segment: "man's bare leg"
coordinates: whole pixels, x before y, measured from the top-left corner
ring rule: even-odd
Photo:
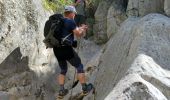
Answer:
[[[85,74],[86,73],[78,73],[78,80],[79,80],[81,84],[85,84],[86,83]]]
[[[65,96],[68,92],[68,90],[64,88],[65,79],[65,75],[61,74],[58,76],[58,81],[60,86],[59,97],[59,98],[63,98],[63,96]]]
[[[60,74],[58,78],[59,85],[64,85],[65,81],[65,75],[61,74]]]

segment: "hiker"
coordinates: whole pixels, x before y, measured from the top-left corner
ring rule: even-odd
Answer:
[[[80,25],[85,24],[86,19],[85,12],[86,0],[75,0],[74,4],[73,5],[75,6],[77,13],[75,17],[75,21],[77,25],[78,26],[82,26]]]
[[[65,7],[64,16],[64,27],[62,29],[62,33],[63,37],[67,37],[67,43],[65,43],[60,47],[54,47],[53,50],[56,57],[58,61],[60,69],[61,69],[60,75],[58,77],[58,81],[60,86],[59,95],[59,96],[63,97],[64,96],[68,93],[68,89],[65,89],[64,86],[65,80],[65,76],[67,72],[68,67],[67,66],[67,62],[68,62],[73,66],[76,68],[77,72],[77,77],[82,86],[82,89],[83,93],[87,93],[92,90],[92,87],[88,84],[86,84],[85,75],[83,67],[83,65],[80,58],[73,48],[73,47],[77,47],[77,43],[74,40],[74,36],[79,37],[83,36],[86,33],[83,33],[87,30],[87,26],[85,25],[80,26],[82,27],[77,27],[75,22],[74,19],[75,16],[77,12],[74,6],[67,6]],[[72,35],[69,35],[70,34]]]

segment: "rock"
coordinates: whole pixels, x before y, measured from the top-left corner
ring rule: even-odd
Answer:
[[[79,43],[77,50],[76,48],[77,52],[81,58],[82,61],[84,65],[85,65],[90,62],[93,57],[97,55],[96,54],[102,49],[102,46],[95,45],[97,44],[93,42],[95,41],[86,40],[82,38]]]
[[[108,11],[107,18],[107,37],[109,38],[116,33],[119,28],[121,23],[126,19],[126,13],[127,3],[129,3],[125,0],[114,0],[111,5]]]
[[[86,75],[87,77],[86,78],[88,82],[94,84],[95,82],[95,80],[97,76],[96,76],[99,69],[99,67],[98,67],[101,62],[100,63],[100,59],[103,53],[103,49],[101,49],[101,50],[97,52],[95,56],[86,64]],[[93,100],[95,97],[95,93],[94,95],[95,91],[94,90],[94,93],[92,92],[83,98],[83,100]]]
[[[170,1],[169,0],[165,0],[164,3],[164,8],[165,12],[169,17],[170,15]]]
[[[30,84],[31,84],[33,77],[34,73],[32,72],[22,72],[24,73],[17,74],[13,74],[13,76],[9,78],[10,77],[4,78],[6,79],[1,80],[0,84],[4,89],[8,89],[13,87],[26,86]]]
[[[102,1],[100,2],[96,12],[95,13],[95,22],[94,26],[93,30],[94,28],[93,32],[95,37],[96,44],[97,43],[101,44],[107,42],[108,38],[107,37],[107,20],[106,16],[108,12],[108,10],[112,2],[108,0],[104,0],[106,1]]]
[[[152,58],[148,56],[143,54],[139,54],[133,63],[131,68],[128,71],[126,77],[123,78],[116,86],[106,98],[106,100],[110,100],[118,98],[117,100],[127,99],[130,100],[135,99],[142,100],[144,99],[149,100],[147,99],[156,100],[169,100],[169,84],[170,86],[169,81],[170,83],[169,77],[170,73],[165,70],[158,65]]]
[[[9,94],[10,93],[0,91],[0,100],[16,100],[18,99],[14,96]]]
[[[120,29],[109,42],[109,43],[105,52],[101,57],[101,62],[99,66],[99,69],[96,76],[95,84],[97,93],[96,94],[96,100],[113,100],[112,97],[114,97],[119,100],[125,99],[132,100],[138,98],[142,100],[145,98],[142,96],[146,96],[146,99],[161,100],[165,100],[169,99],[169,95],[167,95],[169,92],[169,72],[168,72],[170,63],[169,61],[170,55],[170,48],[169,42],[170,40],[169,35],[170,19],[162,15],[156,14],[150,14],[141,19],[133,17],[125,21],[122,25]],[[145,55],[142,57],[137,65],[133,65],[139,55]],[[147,68],[156,66],[160,66],[155,69],[162,69],[163,71],[152,69]],[[129,76],[127,75],[132,75],[128,72],[131,68],[135,69],[130,73],[135,73],[135,75]],[[124,89],[117,88],[113,88],[118,85],[120,85]],[[142,62],[146,60],[145,56],[150,58],[146,62]],[[142,79],[137,80],[136,76],[142,77]],[[163,79],[161,79],[157,76],[164,77],[164,81],[160,81]],[[151,78],[149,77],[154,77],[154,81],[152,83]],[[141,72],[137,71],[142,68]],[[140,95],[136,95],[136,91]],[[143,78],[143,75],[148,77]],[[122,82],[125,78],[127,80]],[[123,84],[127,85],[126,88]],[[119,83],[120,79],[122,81]],[[120,90],[121,92],[116,92]],[[121,91],[127,90],[124,92]],[[109,95],[107,94],[112,93]],[[128,78],[125,77],[128,76]]]
[[[103,53],[103,49],[99,50],[101,51],[97,51],[97,52],[89,61],[85,66],[85,69],[88,82],[92,83],[93,85],[96,77],[97,70],[100,68],[98,67],[100,63],[100,59]]]
[[[43,29],[45,21],[48,17],[49,16],[48,13],[46,14],[42,6],[41,1],[31,1],[33,0],[25,1],[20,1],[22,2],[17,1],[13,0],[15,1],[7,0],[9,1],[2,1],[0,2],[1,8],[3,7],[2,11],[0,11],[1,15],[1,19],[0,34],[0,52],[4,52],[0,54],[0,63],[4,61],[7,56],[10,55],[11,52],[17,48],[20,48],[22,56],[23,57],[28,56],[29,60],[28,59],[28,63],[31,67],[31,65],[39,65],[43,63],[43,62],[47,62],[47,60],[45,56],[47,55],[46,50],[44,50],[45,47],[42,41],[44,37],[43,36]],[[43,51],[41,52],[38,51]]]
[[[85,38],[89,38],[93,36],[94,35],[93,32],[93,25],[95,21],[94,18],[88,18],[87,17],[86,22],[88,26],[88,28]]]
[[[0,70],[1,76],[4,76],[1,78],[6,78],[7,76],[11,76],[13,74],[22,72],[27,71],[29,70],[28,63],[28,57],[23,57],[22,59],[22,55],[20,49],[21,48],[16,48],[15,50],[11,52],[9,56],[7,57],[6,58],[0,65]]]
[[[10,94],[13,95],[20,97],[18,98],[23,98],[27,96],[33,97],[34,98],[36,97],[34,93],[41,94],[43,90],[46,90],[46,94],[52,94],[53,91],[48,92],[51,89],[46,87],[46,89],[42,88],[42,84],[45,84],[47,80],[51,82],[48,83],[54,83],[48,77],[52,78],[53,77],[49,75],[51,75],[56,71],[52,68],[54,67],[49,67],[49,54],[51,54],[50,50],[45,49],[45,46],[42,41],[44,39],[43,32],[44,24],[45,22],[48,18],[50,14],[49,12],[45,11],[42,5],[42,1],[40,0],[29,0],[25,1],[19,0],[7,0],[9,1],[0,0],[0,53],[0,79],[1,91],[10,91]],[[48,69],[49,70],[41,71],[44,66],[45,68],[43,69]],[[43,65],[46,63],[48,64],[45,66]],[[38,95],[37,95],[37,97],[42,97]],[[37,90],[41,90],[40,92]],[[56,65],[55,68],[57,67]]]
[[[164,5],[163,7],[164,3],[164,0],[129,0],[128,6],[127,9],[127,15],[130,16],[144,16],[150,13],[163,13],[164,11]]]

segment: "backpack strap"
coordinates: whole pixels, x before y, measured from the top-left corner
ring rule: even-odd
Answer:
[[[71,36],[72,33],[69,34],[65,37],[61,39],[63,40],[64,41],[70,36]]]

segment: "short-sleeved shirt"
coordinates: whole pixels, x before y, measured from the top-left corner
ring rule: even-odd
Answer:
[[[62,30],[62,38],[63,38],[69,35],[70,33],[73,33],[73,30],[76,29],[76,24],[74,20],[72,19],[64,18],[64,26]],[[68,39],[72,41],[74,41],[74,35],[72,34],[66,39]]]
[[[55,47],[53,48],[55,56],[57,57],[58,61],[68,60],[74,57],[74,54],[72,46],[63,46],[59,47]],[[62,36],[63,38],[70,34],[70,33],[73,33],[73,31],[76,27],[76,24],[74,20],[66,18],[64,18],[64,26],[62,30]],[[68,39],[72,41],[74,41],[74,35],[72,34],[66,39]]]

